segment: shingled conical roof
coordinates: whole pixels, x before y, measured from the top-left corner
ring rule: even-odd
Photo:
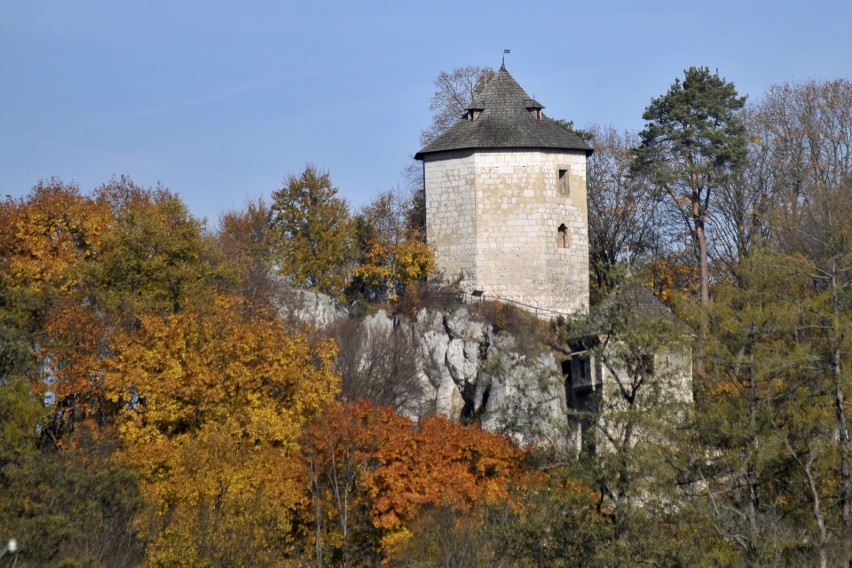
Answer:
[[[592,149],[585,141],[566,130],[540,112],[543,106],[528,95],[508,72],[505,67],[501,67],[494,78],[490,81],[468,109],[468,113],[447,131],[423,148],[415,155],[415,159],[423,159],[424,155],[439,152],[468,149],[529,149],[582,150],[588,155],[592,153]]]

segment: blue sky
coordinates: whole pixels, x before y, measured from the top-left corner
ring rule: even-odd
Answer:
[[[849,0],[777,1],[602,0],[597,1],[336,2],[157,0],[116,1],[112,0],[0,0],[0,196],[24,196],[38,180],[57,176],[88,191],[123,173],[145,187],[160,182],[183,197],[194,214],[215,223],[222,211],[241,208],[247,199],[269,196],[289,174],[299,174],[308,162],[329,171],[333,181],[354,208],[367,203],[376,193],[401,183],[401,171],[418,148],[419,133],[431,122],[428,107],[436,74],[469,64],[499,67],[503,49],[511,49],[505,65],[526,91],[545,105],[548,116],[573,120],[578,127],[592,122],[639,130],[643,109],[691,65],[715,68],[754,101],[773,83],[852,76],[852,4]]]

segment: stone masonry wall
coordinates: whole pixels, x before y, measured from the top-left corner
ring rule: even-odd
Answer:
[[[462,287],[469,292],[475,289],[484,291],[486,295],[508,299],[558,313],[584,313],[588,311],[588,243],[586,189],[586,158],[584,152],[478,151],[474,153],[449,153],[430,157],[424,162],[427,193],[427,238],[435,253],[437,265],[449,279],[462,275]],[[570,191],[566,195],[559,188],[559,170],[567,171]],[[566,229],[564,236],[557,231],[562,224]]]
[[[431,157],[424,158],[424,181],[426,189],[427,229],[427,239],[435,254],[436,264],[448,279],[460,277],[466,281],[475,281],[476,276],[475,255],[476,251],[475,240],[475,193],[474,158],[471,152],[454,152],[441,155],[441,160],[435,160]]]
[[[588,312],[588,246],[586,184],[586,159],[584,153],[506,152],[492,152],[476,153],[477,265],[477,283],[487,294],[506,298],[561,313]],[[567,171],[570,189],[566,195],[560,192],[558,181],[559,169]],[[566,229],[565,242],[558,231],[562,224]]]

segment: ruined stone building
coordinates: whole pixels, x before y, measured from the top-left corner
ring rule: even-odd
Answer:
[[[527,94],[503,66],[456,124],[414,156],[423,162],[427,217],[427,238],[436,255],[437,266],[447,280],[458,280],[463,290],[469,294],[518,303],[543,317],[587,312],[589,303],[587,202],[586,195],[586,160],[593,150],[585,142],[543,114],[543,106]]]

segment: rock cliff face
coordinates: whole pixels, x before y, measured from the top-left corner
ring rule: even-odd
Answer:
[[[475,318],[464,306],[449,312],[422,309],[413,320],[379,311],[361,320],[355,331],[360,341],[382,344],[394,331],[410,335],[414,347],[415,367],[423,401],[416,408],[443,414],[455,420],[475,420],[488,429],[509,434],[520,442],[559,441],[567,430],[566,396],[560,364],[551,352],[543,349],[534,354],[522,353],[515,337]],[[324,327],[346,316],[345,312],[331,308],[333,304],[311,295],[296,314],[301,321]]]
[[[460,308],[450,313],[421,309],[412,328],[421,361],[421,378],[427,394],[434,402],[435,411],[457,419],[476,419],[487,429],[506,432],[522,441],[530,442],[544,437],[550,439],[567,430],[566,397],[560,367],[552,353],[543,351],[534,355],[522,354],[516,348],[516,338],[504,332],[498,332],[489,324],[473,319],[467,309]]]

